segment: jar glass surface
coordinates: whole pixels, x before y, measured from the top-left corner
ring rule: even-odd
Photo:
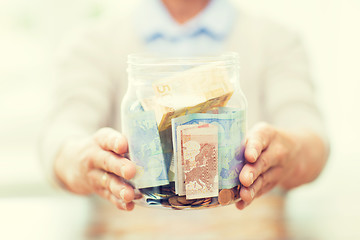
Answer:
[[[246,121],[247,101],[240,88],[239,75],[239,62],[237,53],[225,53],[218,56],[172,58],[138,54],[128,55],[128,88],[122,102],[122,131],[128,140],[129,146],[129,157],[137,166],[136,176],[131,181],[137,193],[136,203],[142,205],[161,208],[174,209],[201,209],[231,204],[239,200],[239,193],[241,186],[238,177],[244,163],[243,155]]]

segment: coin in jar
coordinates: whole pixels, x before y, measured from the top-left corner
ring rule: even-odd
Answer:
[[[203,203],[200,204],[204,206],[211,204],[210,203],[212,202],[212,198],[205,198],[203,202]]]
[[[204,201],[204,199],[196,199],[196,201],[191,204],[191,205],[195,206],[193,205],[198,205],[203,203]]]
[[[196,203],[196,199],[186,199],[186,197],[184,196],[179,196],[178,198],[177,196],[177,201],[182,204],[185,205],[190,205],[194,203],[195,201]]]
[[[188,207],[177,201],[178,196],[175,196],[168,199],[168,200],[171,206],[175,208],[180,209],[186,208]]]
[[[218,200],[221,205],[227,205],[231,203],[234,199],[235,195],[233,190],[231,189],[222,189],[219,193]]]
[[[239,185],[235,187],[232,189],[234,192],[234,196],[235,194],[234,199],[236,200],[240,198],[240,193],[241,185]]]
[[[192,204],[191,209],[196,209],[196,210],[205,208],[208,206],[198,205],[193,205]]]

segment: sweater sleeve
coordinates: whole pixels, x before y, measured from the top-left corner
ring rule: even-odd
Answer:
[[[56,63],[55,71],[56,81],[54,101],[54,106],[44,129],[40,143],[40,150],[42,165],[47,176],[53,184],[59,186],[59,183],[54,174],[54,161],[62,146],[66,139],[74,137],[84,137],[89,136],[98,129],[107,125],[111,117],[112,101],[115,91],[115,87],[109,74],[108,67],[109,67],[106,48],[106,42],[100,38],[101,34],[94,32],[89,33],[83,33],[81,37],[70,41],[60,48]]]
[[[314,84],[310,76],[310,72],[307,58],[304,47],[298,36],[287,31],[281,30],[278,34],[274,34],[275,38],[269,38],[267,50],[266,68],[264,72],[263,85],[264,87],[262,97],[264,108],[265,119],[276,126],[287,129],[309,129],[316,133],[327,143],[327,138],[321,112],[316,102],[315,95],[315,89]]]

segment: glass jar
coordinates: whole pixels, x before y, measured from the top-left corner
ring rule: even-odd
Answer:
[[[244,163],[243,153],[244,139],[246,128],[246,114],[247,104],[246,99],[240,88],[239,77],[239,61],[237,53],[225,53],[218,56],[175,58],[157,57],[141,54],[128,55],[128,88],[122,102],[122,131],[128,140],[129,146],[129,158],[137,165],[137,173],[130,183],[135,187],[135,191],[141,193],[141,199],[134,200],[137,204],[154,207],[173,209],[201,209],[231,204],[239,200],[239,192],[240,188],[239,175]]]

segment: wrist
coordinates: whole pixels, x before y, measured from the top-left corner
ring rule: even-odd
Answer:
[[[286,176],[282,182],[281,180],[280,186],[288,190],[309,182],[315,180],[320,173],[324,166],[327,158],[325,144],[319,136],[310,130],[300,130],[296,131],[290,131],[286,132],[287,136],[294,142],[289,159],[289,167]]]
[[[54,170],[55,176],[65,189],[74,193],[81,194],[85,194],[89,192],[83,190],[88,188],[86,182],[84,178],[81,173],[80,162],[85,156],[87,147],[89,140],[86,138],[78,138],[70,138],[65,141],[60,148],[54,162]]]

